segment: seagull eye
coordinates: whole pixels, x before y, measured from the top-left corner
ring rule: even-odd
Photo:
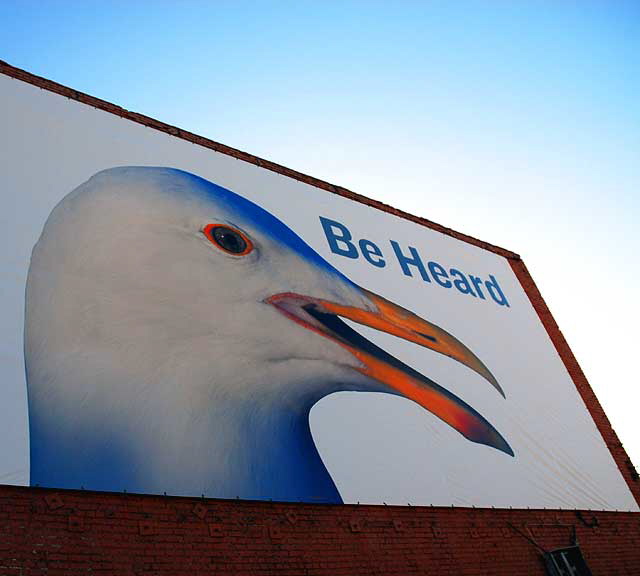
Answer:
[[[226,252],[236,255],[245,255],[249,253],[253,250],[253,245],[247,236],[238,230],[225,225],[215,224],[209,224],[202,230],[208,240]]]

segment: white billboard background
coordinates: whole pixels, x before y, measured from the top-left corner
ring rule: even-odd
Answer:
[[[69,192],[100,170],[116,166],[139,165],[172,167],[194,173],[257,203],[287,224],[320,254],[354,282],[401,305],[450,332],[467,345],[493,373],[507,395],[504,400],[481,376],[448,358],[392,336],[352,324],[364,336],[464,400],[486,418],[513,447],[515,459],[491,448],[472,443],[414,402],[392,395],[344,392],[325,397],[311,411],[311,427],[317,447],[345,502],[393,504],[639,510],[631,493],[527,297],[505,258],[416,224],[54,94],[0,74],[0,141],[2,198],[0,264],[3,276],[0,304],[0,373],[2,385],[0,404],[0,483],[29,485],[28,419],[23,350],[24,291],[31,251],[52,208]],[[496,276],[510,304],[509,308],[443,288],[403,274],[388,241],[392,239],[404,247],[415,246],[425,262],[431,260],[483,277]],[[380,246],[387,260],[386,268],[375,268],[362,258],[350,259],[331,253],[318,217],[322,216],[345,224],[356,239],[367,238]],[[424,191],[437,202],[438,191]]]

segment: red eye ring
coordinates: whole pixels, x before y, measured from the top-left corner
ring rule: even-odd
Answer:
[[[207,224],[203,229],[203,233],[210,242],[220,249],[227,253],[237,256],[243,256],[248,254],[254,249],[253,244],[249,238],[241,231],[228,225],[220,224]]]

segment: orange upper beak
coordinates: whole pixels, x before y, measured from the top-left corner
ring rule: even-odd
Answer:
[[[337,317],[342,317],[407,340],[447,356],[465,365],[485,378],[504,396],[504,392],[492,374],[476,355],[448,332],[405,309],[369,291],[359,288],[373,305],[370,310],[290,293],[277,294],[265,300],[286,316],[304,327],[335,341],[354,355],[360,362],[359,372],[388,386],[398,393],[416,402],[454,428],[471,441],[491,446],[513,456],[513,451],[506,441],[485,418],[458,397],[392,356],[353,330]]]
[[[413,313],[374,293],[360,288],[377,309],[376,313],[354,307],[342,305],[327,301],[321,301],[324,307],[330,312],[353,321],[396,336],[420,345],[452,358],[473,370],[485,378],[505,398],[504,392],[493,375],[474,353],[453,336],[438,326],[427,321]]]

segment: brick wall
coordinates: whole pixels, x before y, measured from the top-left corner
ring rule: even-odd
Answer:
[[[520,575],[545,575],[540,550],[571,546],[574,531],[594,576],[640,575],[640,514],[621,512],[514,510],[377,506],[340,506],[216,500],[51,490],[0,486],[0,575],[53,575],[106,574],[152,576],[259,574],[296,575]]]

